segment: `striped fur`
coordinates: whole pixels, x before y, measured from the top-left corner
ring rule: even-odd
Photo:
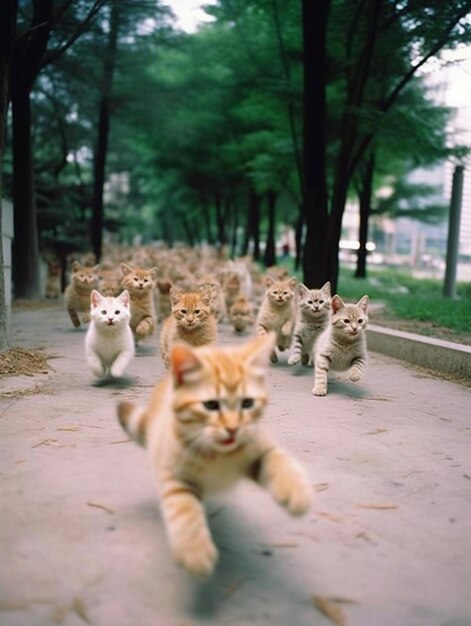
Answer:
[[[137,407],[130,402],[118,405],[118,417],[125,431],[137,442],[147,447],[158,478],[162,512],[170,545],[176,561],[194,575],[206,575],[212,572],[217,559],[217,549],[211,537],[204,509],[204,497],[229,488],[241,478],[248,477],[256,481],[270,492],[275,500],[293,515],[300,515],[308,510],[311,499],[311,488],[303,469],[288,453],[277,446],[258,424],[268,402],[265,380],[266,365],[273,346],[274,334],[251,340],[243,345],[228,347],[205,346],[196,348],[183,343],[175,344],[171,351],[171,369],[164,379],[157,384],[146,408]]]
[[[327,395],[328,373],[330,369],[342,371],[348,370],[348,379],[353,382],[357,382],[363,375],[367,361],[367,351],[365,330],[368,320],[368,296],[363,296],[357,304],[345,304],[339,296],[335,295],[331,300],[332,314],[331,323],[321,335],[315,345],[315,365],[314,386],[311,393],[316,396],[323,396]]]
[[[326,282],[321,289],[314,289],[310,290],[302,283],[297,286],[298,303],[297,314],[292,347],[292,353],[288,360],[288,364],[292,365],[302,362],[303,365],[312,365],[312,357],[313,347],[316,340],[329,324],[330,316],[330,311],[331,289],[330,282]]]

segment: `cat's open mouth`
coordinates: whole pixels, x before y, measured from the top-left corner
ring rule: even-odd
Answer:
[[[107,323],[108,326],[113,326],[114,324],[115,323],[111,320],[110,319]]]

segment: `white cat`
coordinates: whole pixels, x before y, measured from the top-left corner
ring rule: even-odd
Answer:
[[[126,369],[134,356],[135,350],[133,334],[129,324],[131,318],[129,293],[126,289],[117,297],[106,297],[94,290],[90,294],[91,308],[91,322],[85,338],[85,346],[87,359],[93,373],[96,377],[101,378],[107,374],[114,378],[119,378],[123,376]]]

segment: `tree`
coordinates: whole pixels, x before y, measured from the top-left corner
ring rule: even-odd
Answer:
[[[34,189],[32,144],[31,133],[32,124],[31,115],[31,91],[39,73],[44,66],[56,59],[68,49],[86,29],[106,0],[89,1],[84,18],[72,20],[74,27],[72,33],[51,51],[47,49],[51,32],[64,20],[68,10],[72,10],[72,2],[65,0],[56,8],[51,0],[33,0],[29,24],[22,33],[16,35],[13,44],[9,77],[12,107],[13,195],[15,218],[14,260],[15,276],[15,297],[35,298],[40,296],[39,253],[36,207]]]
[[[14,25],[16,21],[17,5],[17,0],[6,0],[0,7],[0,352],[4,351],[7,347],[8,343],[7,331],[5,282],[3,260],[4,259],[2,226],[3,216],[2,202],[3,192],[3,162],[5,145],[6,127],[6,122],[8,106],[8,79],[14,33]]]

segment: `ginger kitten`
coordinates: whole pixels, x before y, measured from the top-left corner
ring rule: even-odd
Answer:
[[[82,322],[86,323],[90,321],[90,296],[93,289],[98,289],[99,285],[99,265],[91,267],[82,265],[75,260],[72,265],[72,270],[71,281],[64,293],[64,300],[67,311],[75,328],[80,327],[81,323],[79,314],[81,312]]]
[[[328,281],[319,289],[309,289],[302,283],[298,284],[297,289],[298,301],[296,322],[294,332],[292,353],[288,360],[288,364],[292,365],[300,362],[304,365],[312,364],[312,358],[313,347],[316,340],[329,323],[330,317],[331,285]]]
[[[153,291],[154,290],[156,274],[159,268],[155,267],[149,269],[135,268],[125,263],[121,263],[120,267],[123,274],[123,278],[121,284],[122,289],[128,290],[131,301],[131,316],[130,325],[136,345],[141,340],[153,334],[156,327],[156,318]]]
[[[229,321],[236,333],[243,333],[246,329],[252,325],[254,320],[253,315],[253,308],[249,300],[244,295],[240,295],[231,306],[228,312]]]
[[[335,295],[331,300],[332,316],[331,321],[326,329],[320,336],[315,346],[315,354],[314,359],[315,367],[314,386],[311,393],[316,396],[325,396],[327,392],[328,373],[330,368],[340,371],[348,370],[348,379],[353,382],[357,382],[361,377],[365,369],[367,361],[367,351],[365,330],[368,322],[368,307],[369,299],[367,295],[363,296],[356,304],[345,304],[339,296]]]
[[[303,515],[311,504],[312,492],[308,478],[300,464],[287,452],[274,443],[268,434],[258,425],[268,401],[265,379],[266,364],[273,347],[274,335],[254,338],[243,346],[223,347],[207,346],[196,348],[183,343],[173,345],[170,356],[171,370],[155,387],[147,407],[142,408],[127,402],[118,405],[118,416],[123,429],[136,441],[147,448],[159,482],[161,508],[171,549],[177,562],[193,575],[209,575],[213,570],[218,556],[205,515],[204,500],[208,495],[226,490],[242,478],[252,479],[270,492],[274,499],[292,515]]]
[[[265,280],[265,292],[256,321],[256,331],[258,335],[262,335],[274,330],[276,334],[276,345],[281,352],[290,347],[293,334],[295,318],[295,287],[297,283],[296,278],[284,280],[276,280],[268,275]],[[276,363],[278,359],[275,349],[273,349],[270,359],[272,363]]]
[[[170,295],[172,310],[171,315],[165,319],[162,325],[160,341],[161,355],[167,369],[170,364],[170,351],[175,341],[184,341],[193,346],[200,346],[215,343],[217,334],[217,321],[211,310],[211,297],[209,292],[182,292],[173,286],[170,291]]]

